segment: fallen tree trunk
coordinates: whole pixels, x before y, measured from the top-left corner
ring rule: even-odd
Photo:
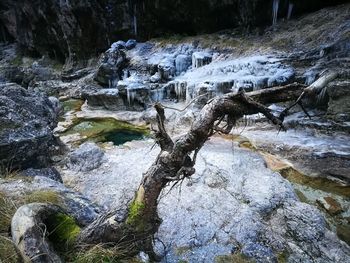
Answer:
[[[156,140],[162,150],[156,160],[143,176],[141,183],[129,208],[128,214],[123,217],[118,216],[118,212],[111,213],[103,216],[83,230],[78,239],[78,244],[115,244],[135,254],[141,250],[147,253],[154,260],[159,259],[153,251],[152,242],[153,235],[157,232],[161,222],[157,212],[158,200],[162,190],[171,182],[176,182],[184,178],[189,177],[195,173],[194,167],[196,160],[197,153],[208,139],[212,135],[217,131],[229,133],[237,120],[246,115],[261,113],[276,125],[283,128],[283,119],[290,107],[284,113],[280,118],[275,117],[264,104],[270,104],[280,102],[296,100],[300,103],[301,98],[312,93],[313,86],[309,87],[296,83],[285,86],[272,88],[246,93],[242,92],[226,94],[212,99],[205,105],[187,133],[174,142],[167,133],[164,126],[164,107],[160,104],[156,104],[158,129],[156,133]],[[334,75],[322,81],[322,85],[317,85],[317,90],[327,85],[334,77]],[[227,124],[223,127],[218,126],[225,118]]]
[[[137,251],[142,250],[149,254],[152,258],[157,259],[152,249],[152,237],[157,231],[161,222],[157,212],[158,197],[168,183],[178,181],[195,173],[194,165],[197,153],[212,134],[217,130],[229,133],[236,121],[245,115],[259,113],[263,114],[276,125],[282,127],[282,121],[273,115],[264,104],[268,104],[285,101],[289,101],[297,99],[303,91],[306,86],[296,83],[287,86],[271,88],[247,93],[241,92],[228,94],[214,98],[206,104],[193,124],[189,132],[174,142],[167,133],[164,127],[164,109],[161,104],[156,104],[158,129],[155,138],[162,150],[155,161],[144,175],[141,183],[130,206],[128,215],[121,219],[114,213],[102,217],[82,231],[78,240],[82,244],[115,243],[127,247],[129,251]],[[226,117],[228,125],[223,129],[219,128],[220,122]]]

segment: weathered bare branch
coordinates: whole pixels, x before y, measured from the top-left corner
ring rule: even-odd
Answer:
[[[165,117],[164,108],[160,103],[156,103],[154,106],[157,112],[157,118],[158,130],[155,134],[155,137],[156,141],[159,145],[162,151],[166,151],[170,152],[172,149],[174,144],[172,140],[166,131],[164,124],[165,120]]]

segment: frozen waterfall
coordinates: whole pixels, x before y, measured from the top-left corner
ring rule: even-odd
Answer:
[[[274,0],[273,3],[273,7],[272,11],[273,15],[273,25],[274,27],[277,23],[278,14],[279,6],[279,2],[281,1],[277,0]]]
[[[294,5],[293,3],[289,3],[287,17],[288,21],[291,17]]]

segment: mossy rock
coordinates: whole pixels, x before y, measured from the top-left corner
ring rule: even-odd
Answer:
[[[11,240],[5,237],[0,235],[0,262],[9,263],[19,263],[23,262],[21,257],[18,252],[15,246]]]
[[[289,167],[278,172],[286,179],[292,183],[307,186],[317,190],[321,190],[325,192],[331,193],[349,198],[350,196],[350,187],[342,185],[335,181],[330,180],[330,179],[319,177],[312,177],[305,175],[292,167]]]
[[[278,263],[286,263],[288,262],[289,254],[287,251],[283,251],[283,252],[277,254],[277,259]]]
[[[350,225],[348,224],[346,225],[338,225],[336,231],[337,229],[337,233],[338,237],[349,245],[350,245]]]
[[[12,218],[16,211],[18,207],[25,204],[38,202],[41,203],[50,203],[63,207],[63,200],[61,196],[57,192],[48,190],[44,190],[42,191],[35,191],[26,195],[23,197],[19,197],[15,198],[11,196],[6,196],[6,194],[0,192],[0,234],[4,234],[9,233]]]

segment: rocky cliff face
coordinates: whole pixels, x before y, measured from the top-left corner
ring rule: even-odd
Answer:
[[[104,4],[99,1],[94,0],[90,1],[58,1],[54,0],[44,1],[39,1],[23,0],[19,1],[5,0],[0,4],[1,14],[1,21],[5,26],[6,32],[28,51],[35,55],[39,55],[48,54],[50,57],[62,60],[70,56],[74,56],[83,57],[91,52],[95,52],[102,48],[103,49],[108,41],[108,31],[107,22],[104,16],[105,10]]]
[[[272,21],[272,0],[267,1],[259,0],[227,0],[223,1],[213,0],[178,0],[174,1],[126,0],[121,1],[113,0],[91,0],[87,1],[75,0],[16,0],[3,0],[0,4],[0,41],[17,41],[24,49],[35,55],[48,55],[52,58],[64,61],[65,59],[86,58],[107,48],[111,41],[132,36],[144,39],[165,34],[193,34],[216,31],[222,29],[240,26],[248,27],[269,25]],[[314,10],[329,5],[348,1],[345,0],[328,1],[321,1],[279,0],[278,17],[287,17],[289,2],[293,2],[293,9],[292,14],[296,15]]]

